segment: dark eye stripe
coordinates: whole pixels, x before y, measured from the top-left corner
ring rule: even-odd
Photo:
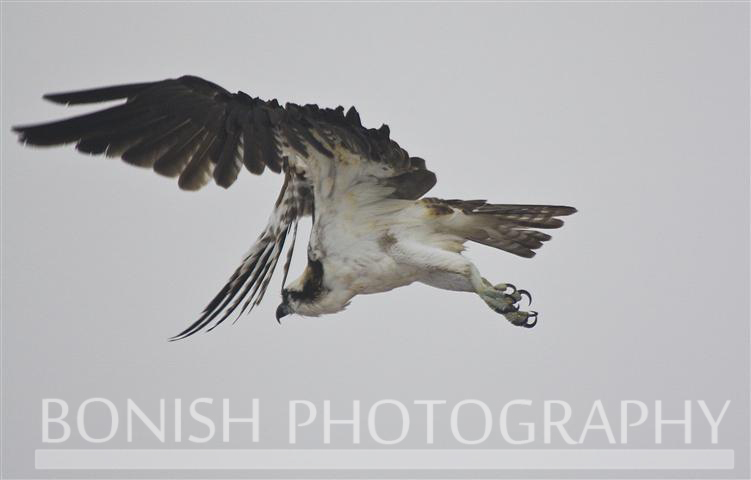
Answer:
[[[286,293],[289,297],[298,302],[311,302],[320,297],[323,291],[323,267],[321,262],[317,260],[310,260],[310,257],[308,260],[308,265],[304,274],[305,276],[305,280],[302,291],[295,291],[285,290],[283,295]]]

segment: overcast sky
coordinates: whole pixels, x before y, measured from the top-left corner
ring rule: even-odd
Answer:
[[[748,425],[749,159],[748,4],[346,4],[14,4],[2,6],[2,289],[5,476],[41,477],[33,468],[33,449],[41,447],[39,410],[42,398],[137,400],[146,407],[160,398],[261,398],[270,422],[286,420],[286,401],[294,399],[353,401],[479,398],[495,406],[514,398],[567,400],[581,422],[593,401],[701,399],[716,405],[731,398],[726,424]],[[40,150],[21,148],[9,127],[80,112],[41,101],[43,93],[128,82],[157,80],[191,73],[254,96],[329,106],[356,105],[366,126],[390,125],[393,138],[439,175],[433,196],[511,203],[569,204],[580,209],[532,261],[476,245],[467,253],[491,282],[511,282],[532,292],[541,323],[532,330],[515,328],[475,296],[415,285],[384,294],[356,298],[345,312],[316,319],[289,317],[281,327],[273,320],[281,278],[278,271],[261,307],[237,322],[174,344],[165,341],[190,323],[224,283],[265,224],[282,177],[243,175],[229,191],[212,185],[197,193],[179,192],[176,182],[112,159],[80,155],[71,148]],[[715,477],[748,475],[748,428],[722,429],[720,447],[736,449],[737,472],[718,472]],[[283,446],[287,432],[282,428],[267,435],[263,447]],[[298,248],[290,279],[303,269],[305,248]],[[631,447],[650,444],[650,435],[635,433]],[[302,447],[320,446],[319,435],[301,438]],[[665,438],[665,446],[681,446],[682,436],[676,433]],[[453,446],[449,438],[437,436],[436,446]],[[308,241],[306,223],[297,246]]]

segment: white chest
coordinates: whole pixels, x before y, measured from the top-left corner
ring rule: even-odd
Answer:
[[[332,252],[323,260],[324,270],[324,283],[333,287],[349,289],[353,294],[365,294],[385,292],[411,283],[417,280],[419,272],[413,267],[399,263],[380,249],[377,245],[373,245],[374,248],[364,248],[356,252]]]

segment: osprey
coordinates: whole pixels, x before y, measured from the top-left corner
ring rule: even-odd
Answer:
[[[447,200],[423,197],[437,181],[422,158],[412,157],[391,138],[387,125],[374,130],[363,127],[356,109],[330,108],[262,100],[240,92],[234,94],[213,83],[191,75],[173,79],[46,95],[45,99],[68,106],[124,99],[118,106],[55,122],[13,128],[22,143],[39,147],[74,143],[80,152],[119,157],[133,165],[150,168],[162,175],[178,178],[178,186],[184,190],[198,190],[212,180],[224,189],[232,185],[243,168],[259,176],[265,169],[284,174],[284,182],[267,225],[226,284],[204,310],[199,319],[172,339],[185,338],[203,329],[212,330],[240,307],[239,315],[261,303],[289,233],[292,237],[287,253],[277,320],[292,313],[311,317],[343,311],[355,295],[383,292],[417,282],[443,289],[476,293],[489,307],[515,325],[530,328],[537,323],[537,312],[519,310],[521,296],[531,294],[508,283],[493,284],[483,278],[474,264],[461,254],[465,242],[474,241],[530,259],[550,236],[537,230],[562,227],[561,218],[577,211],[569,206],[493,204],[482,200]],[[285,286],[300,217],[313,216],[305,269],[300,277]]]

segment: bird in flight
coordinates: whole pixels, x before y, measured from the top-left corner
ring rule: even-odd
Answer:
[[[384,292],[416,282],[447,290],[475,293],[493,310],[515,325],[530,328],[537,324],[537,312],[520,310],[523,295],[531,302],[531,294],[509,283],[491,284],[462,253],[466,241],[477,242],[529,259],[551,236],[536,229],[553,229],[563,226],[561,218],[577,211],[569,206],[496,204],[480,200],[447,200],[423,196],[436,184],[436,176],[420,157],[412,157],[393,140],[386,124],[377,129],[364,128],[356,110],[320,108],[316,105],[281,104],[249,96],[241,91],[234,94],[213,83],[193,76],[45,95],[45,99],[59,104],[76,105],[125,99],[121,104],[95,112],[50,123],[13,127],[23,144],[35,146],[74,144],[80,152],[120,157],[129,164],[149,168],[162,175],[176,178],[182,190],[198,190],[212,180],[224,189],[232,185],[243,168],[258,176],[266,170],[283,174],[284,181],[267,224],[238,267],[196,321],[172,339],[182,339],[202,330],[212,330],[235,312],[245,313],[261,302],[290,233],[282,281],[281,303],[276,310],[277,321],[290,314],[314,317],[343,311],[355,295]],[[310,215],[313,221],[307,250],[307,265],[300,277],[285,286],[300,218]]]

